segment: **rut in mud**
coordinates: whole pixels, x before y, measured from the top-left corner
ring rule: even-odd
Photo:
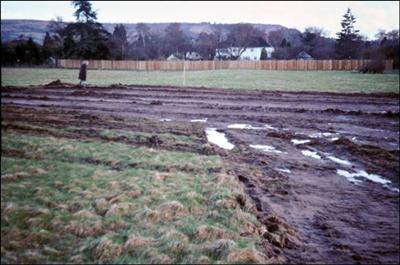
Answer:
[[[147,119],[160,121],[159,132],[171,132],[170,126],[163,131],[162,124],[186,121],[188,126],[180,127],[179,122],[173,130],[175,134],[190,135],[195,132],[191,127],[215,128],[214,132],[224,133],[227,141],[235,147],[231,150],[216,148],[227,164],[227,168],[236,175],[256,204],[259,219],[268,227],[264,237],[275,244],[274,252],[281,252],[289,263],[319,262],[334,263],[399,263],[399,94],[360,94],[253,92],[227,90],[160,87],[120,86],[79,89],[59,83],[43,87],[21,88],[2,88],[2,120],[6,124],[10,121],[58,127],[73,126],[82,128],[76,132],[69,131],[62,137],[94,137],[106,141],[129,141],[122,138],[107,138],[96,133],[96,127],[152,130],[150,126],[143,125]],[[154,145],[161,149],[182,151],[195,149],[199,153],[214,152],[206,147],[186,146],[179,142],[163,143],[156,139],[130,139],[131,144]],[[30,130],[34,133],[51,135],[52,130],[40,131],[10,124],[13,130]],[[137,122],[125,123],[125,117]]]

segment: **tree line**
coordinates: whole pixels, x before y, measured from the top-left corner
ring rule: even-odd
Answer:
[[[47,62],[48,58],[83,59],[148,60],[162,60],[173,54],[182,59],[186,52],[196,52],[205,60],[214,60],[218,49],[233,47],[241,47],[240,54],[248,47],[264,47],[270,45],[276,49],[272,55],[272,59],[295,59],[297,54],[303,51],[309,54],[315,59],[394,59],[396,68],[399,64],[399,30],[394,30],[389,32],[379,31],[375,40],[369,40],[362,36],[355,28],[356,19],[349,8],[341,21],[342,30],[338,33],[336,39],[328,38],[323,29],[316,27],[305,28],[304,32],[293,31],[283,28],[270,32],[267,36],[260,30],[250,24],[236,24],[230,25],[212,24],[210,32],[201,32],[194,40],[186,35],[179,23],[172,23],[168,25],[162,34],[151,31],[149,26],[140,22],[136,26],[136,35],[132,41],[128,41],[128,35],[125,26],[121,24],[116,25],[112,33],[107,32],[101,23],[97,22],[97,13],[93,10],[90,1],[71,1],[75,9],[74,15],[77,21],[70,23],[65,23],[60,19],[51,21],[42,45],[35,43],[31,38],[27,40],[23,37],[10,42],[1,44],[2,65],[26,64],[39,65]],[[238,58],[238,54],[232,54],[228,59],[234,60]]]

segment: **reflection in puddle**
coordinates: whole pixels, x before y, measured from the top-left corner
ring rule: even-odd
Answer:
[[[356,184],[361,182],[362,181],[357,179],[354,177],[359,176],[357,173],[351,173],[347,171],[339,169],[337,170],[337,174],[344,177],[349,181]]]
[[[164,118],[159,120],[159,121],[163,122],[167,122],[172,121],[172,119]]]
[[[208,128],[205,130],[208,141],[224,149],[231,150],[234,148],[234,145],[229,142],[224,133],[218,132],[216,128]]]
[[[326,132],[324,133],[316,133],[309,135],[311,138],[315,138],[328,137],[333,135],[332,133]]]
[[[267,129],[278,130],[278,129],[272,126],[266,124],[263,126]]]
[[[399,189],[389,186],[390,183],[391,185],[391,181],[386,179],[381,176],[374,174],[369,174],[364,170],[356,170],[356,173],[351,173],[347,171],[339,169],[338,168],[337,173],[338,175],[343,176],[348,180],[351,182],[356,184],[362,182],[359,178],[366,178],[367,179],[373,182],[381,184],[385,187],[395,191],[399,192]]]
[[[265,129],[262,127],[253,127],[252,125],[246,124],[232,124],[227,126],[229,127],[227,128],[232,129],[256,129],[254,130],[261,129]]]
[[[295,145],[297,145],[312,142],[309,140],[303,140],[295,139],[291,139],[291,142]]]
[[[275,147],[267,145],[250,145],[250,147],[261,150],[262,151],[269,152],[282,153],[282,151],[277,150]]]
[[[340,159],[336,157],[332,156],[328,156],[326,157],[333,161],[340,164],[347,165],[351,165],[351,163],[349,161]]]
[[[303,155],[311,157],[317,159],[321,159],[321,158],[318,154],[317,152],[306,150],[301,150],[301,151]]]
[[[231,124],[227,126],[227,128],[232,129],[247,129],[260,130],[269,129],[276,130],[278,129],[266,124],[262,127],[257,127],[247,124]]]
[[[284,168],[277,168],[277,170],[285,173],[290,173],[292,172],[288,169]]]
[[[199,122],[203,123],[207,122],[207,118],[203,119],[193,119],[189,121],[191,122]]]

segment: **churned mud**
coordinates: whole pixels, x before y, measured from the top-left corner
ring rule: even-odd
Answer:
[[[60,134],[50,128],[73,128],[64,131],[57,137],[78,138],[94,138],[105,141],[121,141],[135,145],[155,146],[159,149],[188,151],[206,154],[216,152],[223,158],[229,171],[237,176],[256,205],[258,218],[267,228],[263,235],[275,248],[266,247],[265,251],[282,255],[287,263],[399,263],[399,94],[352,94],[248,91],[214,89],[131,86],[116,85],[108,87],[91,87],[82,89],[70,84],[56,82],[46,86],[23,88],[1,87],[2,126],[12,130],[23,130],[33,134]],[[190,146],[184,142],[147,137],[137,138],[100,134],[97,129],[120,129],[146,132],[169,133],[185,136],[197,136],[200,126],[204,134],[198,136],[199,142]],[[27,121],[31,124],[41,125],[40,129],[22,125]],[[11,155],[20,156],[17,150],[7,150]],[[148,120],[160,122],[159,126],[153,127]],[[124,122],[127,117],[132,122]]]

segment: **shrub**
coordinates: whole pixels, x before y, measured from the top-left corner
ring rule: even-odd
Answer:
[[[359,71],[362,73],[383,73],[383,72],[385,69],[385,64],[383,60],[379,59],[374,59],[372,60],[366,64],[360,67]]]

